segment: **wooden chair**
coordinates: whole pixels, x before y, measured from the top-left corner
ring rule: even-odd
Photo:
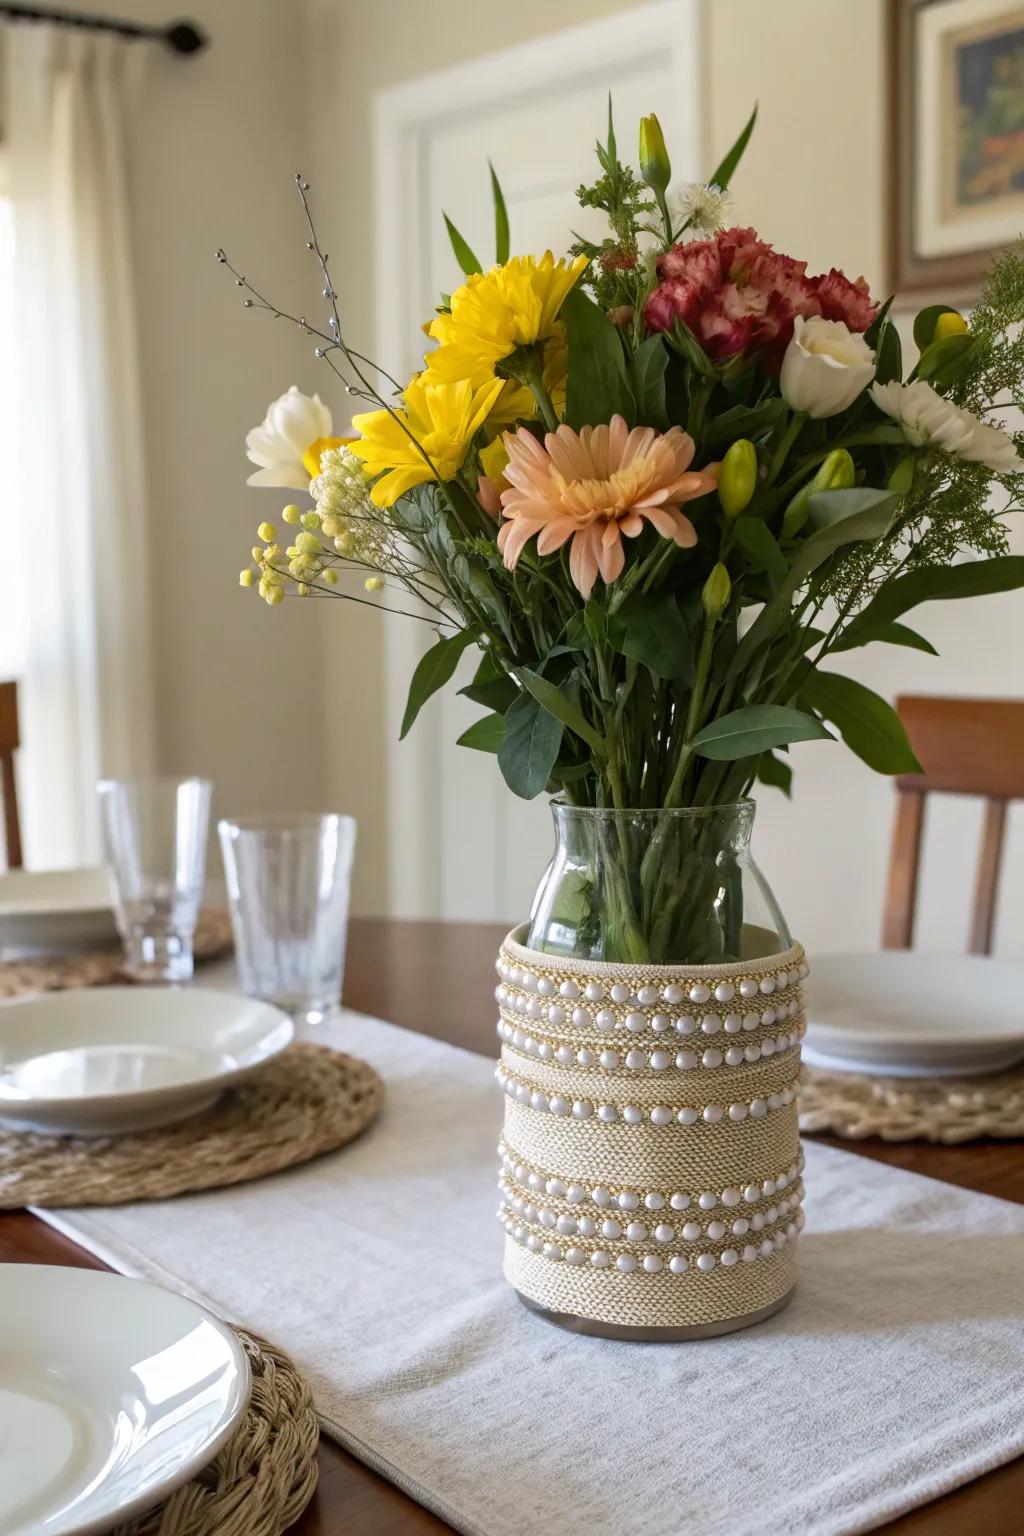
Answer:
[[[19,746],[17,687],[15,682],[0,683],[0,778],[2,782],[4,840],[7,868],[21,868],[22,855],[16,784],[14,769],[14,754]]]
[[[913,937],[926,795],[932,792],[984,796],[986,806],[970,930],[969,953],[990,955],[1008,801],[1024,798],[1024,700],[903,696],[895,704],[924,772],[896,779],[897,798],[881,944],[888,949],[910,949]]]

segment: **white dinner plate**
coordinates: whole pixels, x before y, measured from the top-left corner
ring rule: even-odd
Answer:
[[[225,1088],[284,1050],[295,1034],[291,1018],[272,1005],[236,994],[196,988],[112,987],[61,991],[34,996],[0,1006],[0,1122],[19,1128],[61,1134],[94,1135],[160,1126],[208,1108]]]
[[[1001,1070],[1024,1058],[1024,967],[990,958],[887,950],[881,953],[828,955],[814,958],[807,986],[807,1031],[801,1055],[809,1064],[834,1070],[909,1076],[962,1076]]]
[[[55,871],[10,871],[0,874],[0,950],[20,954],[42,954],[99,948],[119,944],[108,875],[104,868],[80,868]]]
[[[209,1463],[237,1427],[251,1392],[248,1362],[234,1334],[193,1302],[159,1287],[108,1273],[53,1266],[2,1264],[0,1278],[0,1536],[80,1536],[101,1531],[155,1505]]]

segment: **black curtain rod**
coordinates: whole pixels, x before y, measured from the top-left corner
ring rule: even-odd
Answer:
[[[189,21],[177,21],[164,26],[137,23],[117,18],[63,11],[57,8],[0,3],[0,16],[16,21],[47,22],[57,25],[111,33],[129,39],[157,40],[181,56],[193,55],[207,46],[208,39],[196,24]]]

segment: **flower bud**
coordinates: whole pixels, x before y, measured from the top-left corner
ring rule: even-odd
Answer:
[[[269,542],[273,540],[276,534],[275,526],[269,522],[263,521],[257,529],[258,537],[265,542]]]
[[[261,559],[265,562],[272,562],[279,559],[281,554],[280,547],[276,542],[263,547]]]
[[[321,519],[319,515],[316,511],[311,510],[302,514],[300,520],[303,528],[310,531],[318,531],[321,526]]]
[[[382,590],[384,586],[383,578],[379,576],[369,576],[364,582],[364,589],[368,592],[376,592]]]
[[[329,567],[322,571],[320,579],[325,583],[331,586],[336,585],[338,577],[335,569]]]
[[[247,567],[239,573],[239,586],[245,588],[251,588],[254,584],[255,578],[254,573],[251,567]]]
[[[643,179],[659,196],[663,197],[671,178],[671,168],[663,133],[657,117],[654,113],[640,119],[639,160]]]
[[[299,522],[301,515],[300,508],[295,504],[288,504],[282,511],[281,515],[282,519],[286,524],[293,525]]]
[[[310,586],[304,583],[299,583],[296,588],[298,597],[309,597],[311,592]]]
[[[912,488],[916,466],[916,455],[907,453],[896,465],[889,476],[887,482],[887,489],[901,495],[907,494]]]
[[[295,543],[300,552],[306,554],[315,554],[320,552],[321,545],[319,540],[313,532],[305,531],[297,535]]]
[[[938,316],[931,339],[932,343],[945,339],[951,336],[969,334],[969,327],[963,316],[958,311],[948,310]]]
[[[781,532],[782,538],[791,538],[803,527],[808,515],[808,504],[810,496],[819,491],[851,488],[855,482],[856,472],[853,459],[846,449],[834,449],[823,462],[812,480],[798,491],[789,503],[783,518]]]
[[[753,443],[746,439],[740,439],[732,444],[723,458],[718,480],[718,497],[725,517],[734,518],[744,511],[753,497],[756,488],[758,469],[757,453]]]
[[[265,601],[272,606],[276,605],[283,601],[284,597],[284,591],[282,586],[278,584],[269,585],[264,594]]]
[[[728,602],[731,592],[731,581],[727,570],[723,562],[718,562],[713,568],[707,579],[703,589],[702,598],[703,608],[708,619],[714,620],[720,617]]]
[[[262,562],[263,556],[263,545],[257,544],[251,547],[251,555],[253,560],[258,563]]]

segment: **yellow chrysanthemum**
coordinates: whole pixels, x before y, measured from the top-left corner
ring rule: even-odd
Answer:
[[[567,349],[564,325],[557,321],[552,334],[543,344],[542,380],[559,420],[564,416],[566,396],[567,364]],[[536,400],[528,386],[510,378],[505,385],[485,425],[486,434],[498,433],[519,421],[527,421],[537,418]]]
[[[564,300],[588,264],[585,257],[577,257],[571,262],[555,261],[550,250],[539,261],[533,257],[516,257],[484,274],[474,274],[452,294],[450,313],[439,314],[430,324],[429,333],[440,345],[427,358],[429,372],[437,379],[452,382],[467,378],[478,384],[492,375],[501,363],[519,348],[546,341],[555,334],[558,315]]]
[[[412,487],[438,478],[444,482],[456,477],[473,438],[489,414],[504,384],[500,378],[493,378],[476,388],[466,377],[454,383],[436,381],[427,373],[416,374],[403,393],[403,407],[393,413],[383,410],[356,415],[352,423],[360,435],[348,450],[363,463],[368,476],[377,477],[370,493],[375,506],[388,507]]]

